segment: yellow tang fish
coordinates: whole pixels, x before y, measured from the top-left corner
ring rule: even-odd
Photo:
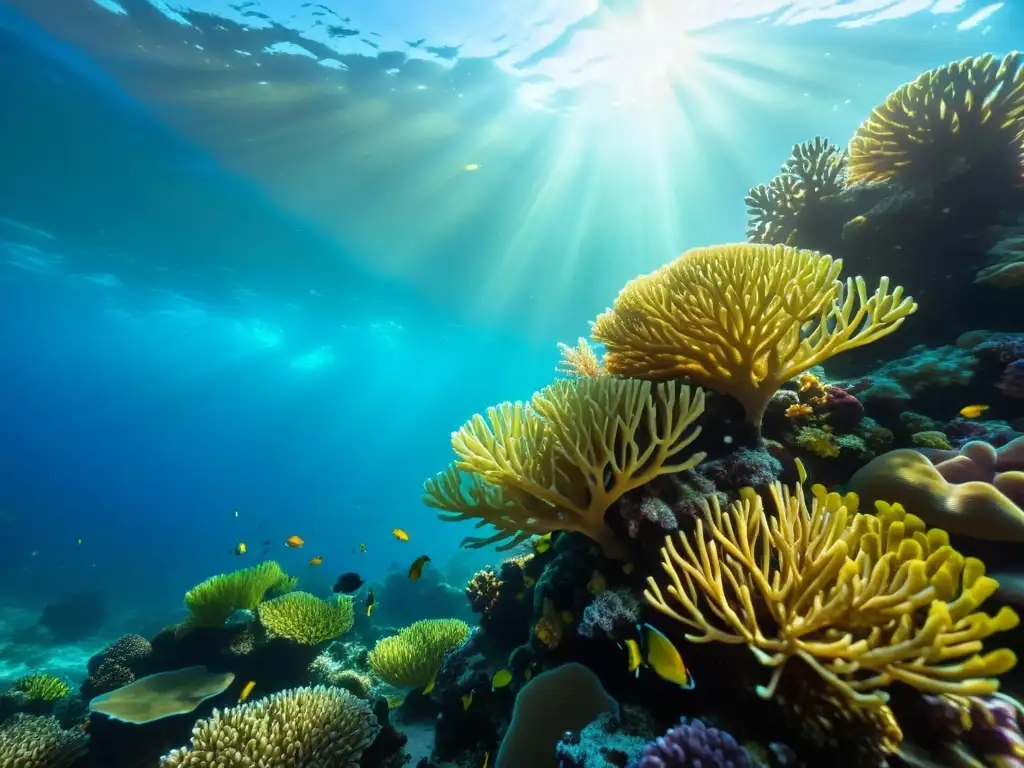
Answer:
[[[542,554],[548,551],[551,546],[552,533],[549,532],[534,540],[533,545],[534,551],[538,554]]]
[[[990,408],[988,405],[975,404],[973,405],[968,405],[959,410],[959,415],[965,418],[977,418]]]
[[[408,573],[408,577],[410,581],[416,581],[421,577],[423,568],[426,563],[430,561],[430,557],[426,555],[420,555],[412,564]]]
[[[370,617],[372,612],[376,606],[374,593],[372,588],[370,588],[367,593],[366,616]]]
[[[244,687],[241,692],[238,699],[238,703],[244,703],[247,699],[256,685],[255,681],[249,681]]]
[[[674,644],[662,633],[649,624],[644,624],[643,628],[645,632],[645,640],[647,663],[659,676],[668,681],[674,683],[687,690],[694,688],[695,682]]]
[[[513,678],[512,673],[507,669],[502,668],[495,673],[492,678],[492,690],[503,688],[509,685]]]
[[[474,695],[474,692],[471,690],[468,694],[463,694],[461,698],[464,711],[468,710],[472,704]]]
[[[408,533],[404,530],[400,528],[395,528],[392,530],[392,534],[397,540],[405,542],[409,541],[410,537]]]
[[[243,542],[239,542],[235,549],[235,555],[243,555],[247,553],[247,545]]]
[[[304,544],[304,540],[298,536],[294,535],[287,538],[285,542],[286,546],[293,548],[301,548]]]
[[[423,694],[428,694],[434,689],[436,682],[437,673],[435,672],[423,690]]]
[[[315,556],[308,562],[309,566],[318,566],[322,564],[323,560],[321,556]]]
[[[639,644],[636,640],[630,638],[624,641],[627,652],[627,659],[628,671],[634,673],[636,677],[639,677],[640,668],[643,664],[643,660]]]

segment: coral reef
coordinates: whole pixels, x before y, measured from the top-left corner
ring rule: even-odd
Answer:
[[[642,750],[639,760],[632,764],[630,768],[753,768],[753,762],[747,751],[728,733],[706,725],[702,720],[684,720]]]
[[[292,592],[259,604],[257,609],[260,621],[270,637],[283,637],[305,645],[316,646],[337,638],[351,629],[354,623],[353,598],[346,596],[336,596],[327,601],[305,592]]]
[[[445,654],[461,645],[469,637],[470,629],[466,623],[458,620],[433,619],[419,621],[403,629],[396,635],[381,639],[370,652],[367,660],[370,667],[376,675],[391,685],[406,688],[424,688],[431,684],[439,670]]]
[[[256,566],[228,573],[215,575],[196,586],[185,595],[185,603],[190,613],[184,625],[190,628],[223,626],[226,620],[238,610],[255,610],[268,594],[289,592],[295,585],[295,581],[286,575],[276,561],[266,561]]]
[[[0,764],[6,768],[69,768],[86,752],[88,741],[86,733],[82,729],[63,730],[55,718],[18,714],[0,726]]]

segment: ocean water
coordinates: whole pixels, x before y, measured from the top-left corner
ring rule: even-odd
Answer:
[[[630,279],[664,264],[690,247],[745,240],[747,190],[772,178],[794,144],[821,134],[842,144],[893,88],[932,68],[969,56],[1024,48],[1024,10],[1016,3],[979,0],[747,0],[635,2],[624,0],[388,0],[314,3],[297,0],[0,0],[0,684],[41,668],[81,682],[88,657],[125,631],[149,636],[184,617],[183,593],[206,577],[272,557],[299,579],[299,589],[327,595],[340,572],[355,571],[376,585],[427,553],[428,569],[460,590],[474,571],[504,555],[458,547],[473,525],[441,523],[421,499],[423,482],[451,461],[450,435],[475,413],[504,400],[524,400],[553,380],[560,342],[573,343]],[[97,622],[66,641],[33,634],[43,608],[68,600],[97,606]],[[930,326],[856,360],[861,372],[920,343],[954,343]],[[1021,331],[1021,320],[1000,306],[987,330]]]

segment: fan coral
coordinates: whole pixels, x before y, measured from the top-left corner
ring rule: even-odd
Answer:
[[[609,556],[620,556],[622,547],[604,521],[605,510],[622,495],[662,474],[680,472],[697,464],[705,454],[681,455],[701,431],[693,425],[704,409],[704,393],[672,382],[657,384],[637,380],[604,376],[556,382],[533,397],[531,404],[507,403],[488,409],[486,419],[478,414],[451,437],[458,460],[425,484],[425,503],[442,511],[441,520],[456,521],[478,518],[477,528],[491,523],[499,532],[486,538],[466,538],[463,546],[480,547],[504,541],[500,549],[510,549],[534,535],[559,530],[578,531],[599,542]]]
[[[791,155],[783,166],[780,173],[766,185],[758,185],[750,190],[745,200],[749,216],[747,236],[751,242],[770,244],[793,244],[807,210],[822,198],[842,192],[846,170],[846,154],[842,148],[821,137],[816,137],[810,141],[794,145]]]
[[[748,752],[728,733],[706,725],[700,720],[683,718],[680,723],[643,749],[640,760],[631,768],[751,768],[754,764]]]
[[[56,718],[17,714],[0,726],[0,766],[7,768],[68,768],[87,750],[88,736],[81,729],[63,730]]]
[[[967,168],[1008,170],[1017,182],[1024,174],[1024,70],[1020,66],[1021,54],[1014,51],[1000,61],[990,54],[948,64],[926,73],[892,93],[857,130],[849,146],[849,182],[942,180],[952,172]]]
[[[380,639],[369,653],[367,661],[374,673],[386,682],[397,687],[416,688],[426,687],[435,677],[446,654],[461,645],[469,637],[470,629],[466,623],[455,619],[430,619],[417,622],[403,629],[396,635]]]
[[[702,386],[734,396],[745,408],[748,421],[758,426],[770,397],[787,381],[840,352],[868,344],[895,331],[917,306],[898,286],[891,292],[887,277],[870,297],[863,278],[838,280],[843,261],[815,252],[782,246],[740,244],[693,249],[651,274],[633,279],[620,293],[613,307],[598,317],[593,328],[593,337],[607,345],[606,367],[610,374],[655,380],[687,378]]]
[[[981,441],[968,442],[958,451],[897,449],[877,457],[855,473],[849,484],[868,504],[882,498],[914,509],[931,525],[938,525],[955,534],[988,540],[1024,541],[1024,438],[1018,438],[997,449]]]
[[[275,561],[267,561],[253,567],[211,577],[190,590],[185,596],[185,602],[190,614],[185,622],[188,627],[220,627],[231,614],[240,609],[255,610],[269,591],[288,591],[287,584],[295,585]]]
[[[190,746],[175,750],[160,759],[160,768],[216,768],[227,765],[244,765],[253,768],[356,768],[363,753],[373,742],[381,728],[369,705],[346,690],[318,686],[287,690],[257,701],[220,711],[215,710],[211,718],[199,722],[193,730]]]
[[[68,695],[71,690],[70,686],[62,679],[56,676],[45,674],[32,674],[15,681],[11,689],[25,694],[33,699],[50,702],[58,700]]]
[[[559,343],[560,361],[556,368],[557,372],[567,376],[576,377],[596,377],[604,374],[603,364],[594,349],[585,338],[579,337],[576,347],[571,347],[563,343]]]
[[[999,587],[976,558],[965,558],[950,547],[945,531],[930,528],[897,505],[877,504],[877,514],[856,514],[856,497],[827,494],[818,486],[810,510],[800,486],[792,493],[777,483],[770,488],[775,511],[769,518],[761,498],[750,490],[724,513],[714,498],[691,536],[667,537],[661,563],[670,580],[668,595],[682,610],[672,606],[652,576],[644,596],[653,607],[696,632],[686,636],[689,641],[747,644],[761,663],[776,668],[767,687],[759,690],[766,699],[773,695],[788,660],[796,655],[857,705],[879,705],[887,700],[883,688],[896,680],[928,693],[986,694],[998,689],[994,677],[1014,667],[1017,658],[1006,648],[979,655],[983,639],[1017,626],[1018,616],[1006,606],[992,617],[974,610]]]
[[[474,613],[481,613],[488,614],[497,603],[501,592],[502,582],[491,567],[488,566],[474,574],[466,587],[465,592]]]
[[[336,596],[329,600],[324,600],[305,592],[293,592],[260,604],[257,609],[261,622],[270,637],[284,637],[306,645],[318,645],[338,637],[351,629],[354,622],[353,599],[346,596]]]

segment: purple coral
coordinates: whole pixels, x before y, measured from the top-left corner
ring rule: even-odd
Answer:
[[[930,710],[930,717],[935,727],[941,732],[951,734],[968,746],[974,756],[983,757],[987,764],[997,764],[1005,768],[1024,768],[1024,732],[1020,707],[1004,696],[994,697],[970,697],[964,700],[968,704],[965,711],[951,699],[927,694],[924,699]]]
[[[838,431],[849,431],[859,424],[865,414],[864,406],[856,397],[840,387],[826,384],[824,388],[826,401],[815,409],[826,418],[829,425]]]
[[[683,718],[679,724],[645,747],[638,762],[631,768],[752,768],[753,762],[749,754],[729,733],[706,725],[700,720]]]
[[[596,596],[584,610],[578,630],[579,634],[589,637],[597,637],[601,636],[614,637],[627,627],[633,627],[639,622],[641,606],[639,600],[629,589],[619,588],[605,591]]]

